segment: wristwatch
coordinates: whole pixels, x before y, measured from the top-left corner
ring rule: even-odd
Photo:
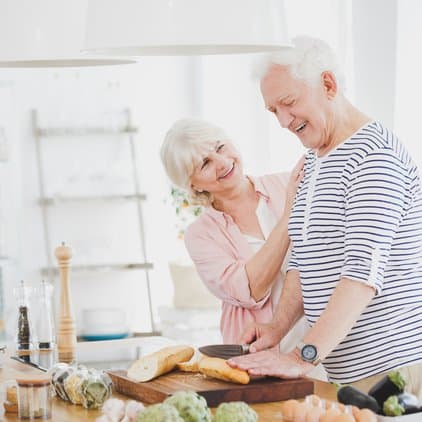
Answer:
[[[307,344],[302,341],[301,341],[297,344],[297,348],[299,349],[300,356],[303,361],[317,365],[321,362],[321,360],[318,354],[318,350],[316,346],[312,344]]]

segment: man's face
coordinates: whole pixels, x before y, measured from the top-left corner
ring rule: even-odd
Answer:
[[[261,92],[267,109],[275,114],[281,126],[288,129],[297,136],[305,147],[315,149],[321,148],[327,141],[329,137],[330,105],[328,92],[322,81],[316,85],[310,85],[301,80],[292,77],[287,67],[279,65],[273,65],[269,69],[261,81]]]

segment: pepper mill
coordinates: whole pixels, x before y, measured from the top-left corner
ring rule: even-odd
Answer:
[[[76,345],[77,341],[76,336],[76,328],[71,299],[69,279],[69,273],[70,259],[72,256],[72,250],[62,242],[62,245],[57,247],[55,250],[55,255],[58,262],[60,277],[60,303],[58,323],[57,338],[58,360],[61,362],[69,363],[75,360]]]

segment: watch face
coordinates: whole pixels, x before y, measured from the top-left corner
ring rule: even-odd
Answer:
[[[301,349],[301,353],[302,357],[305,361],[312,362],[316,359],[317,355],[317,350],[315,346],[308,344],[307,344]]]

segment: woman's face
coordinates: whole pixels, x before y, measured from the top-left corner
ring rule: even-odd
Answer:
[[[239,154],[230,141],[217,141],[212,149],[202,157],[202,159],[195,167],[194,172],[191,178],[191,184],[194,190],[201,192],[208,192],[215,196],[225,192],[234,188],[243,180],[243,172],[241,160]]]

